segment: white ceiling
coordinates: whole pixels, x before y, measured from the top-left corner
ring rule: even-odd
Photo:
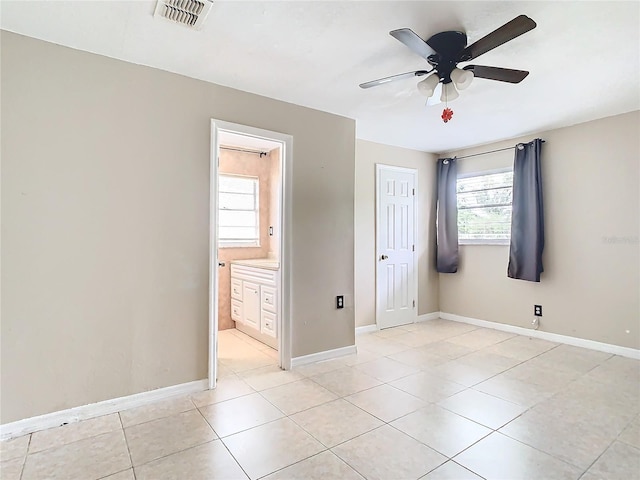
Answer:
[[[356,119],[358,138],[432,152],[439,152],[510,138],[640,109],[640,2],[538,1],[531,2],[325,1],[216,1],[201,32],[153,16],[156,1],[0,1],[1,28],[74,48],[157,68]],[[532,73],[519,85],[477,79],[450,105],[454,112],[453,120],[445,125],[440,118],[443,105],[425,107],[425,99],[416,91],[414,78],[362,91],[357,85],[365,81],[427,67],[427,63],[387,33],[407,26],[424,38],[441,31],[458,29],[466,32],[471,43],[520,14],[526,14],[537,22],[537,28],[473,61],[477,64],[528,70]]]

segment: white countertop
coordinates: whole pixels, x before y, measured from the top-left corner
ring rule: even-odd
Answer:
[[[280,264],[278,260],[267,258],[262,259],[255,259],[233,260],[229,263],[234,264],[262,268],[272,270],[279,270]]]

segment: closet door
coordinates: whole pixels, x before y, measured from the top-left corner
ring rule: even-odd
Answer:
[[[260,289],[259,285],[245,281],[243,283],[243,305],[244,323],[249,326],[258,330],[260,330]]]

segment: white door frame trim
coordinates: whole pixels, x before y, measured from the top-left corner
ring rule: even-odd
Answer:
[[[211,118],[210,194],[210,254],[209,323],[208,362],[208,386],[215,389],[217,370],[218,288],[217,280],[218,256],[217,218],[217,190],[219,142],[217,132],[224,131],[276,141],[282,144],[281,157],[280,227],[280,265],[281,287],[279,292],[281,309],[278,316],[278,325],[279,365],[286,370],[291,369],[291,263],[292,241],[292,176],[293,154],[293,137],[289,135]]]
[[[418,309],[419,305],[418,296],[418,257],[417,253],[419,250],[417,247],[418,243],[417,233],[418,217],[418,205],[417,200],[419,192],[418,173],[418,169],[376,163],[376,185],[375,189],[376,195],[375,220],[375,240],[376,238],[374,267],[375,275],[375,299],[376,327],[380,330],[380,323],[378,318],[379,304],[378,275],[378,260],[379,256],[378,233],[378,220],[380,216],[380,179],[382,170],[394,171],[413,174],[414,180],[415,195],[413,196],[414,208],[414,244],[416,248],[414,252],[414,297],[416,304],[414,311],[415,323],[418,318]]]

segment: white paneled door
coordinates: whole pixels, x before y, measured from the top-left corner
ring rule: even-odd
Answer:
[[[376,249],[377,254],[376,301],[377,324],[380,329],[412,323],[417,320],[416,289],[417,284],[415,255],[416,221],[415,214],[416,170],[382,165],[377,165],[377,200]]]

